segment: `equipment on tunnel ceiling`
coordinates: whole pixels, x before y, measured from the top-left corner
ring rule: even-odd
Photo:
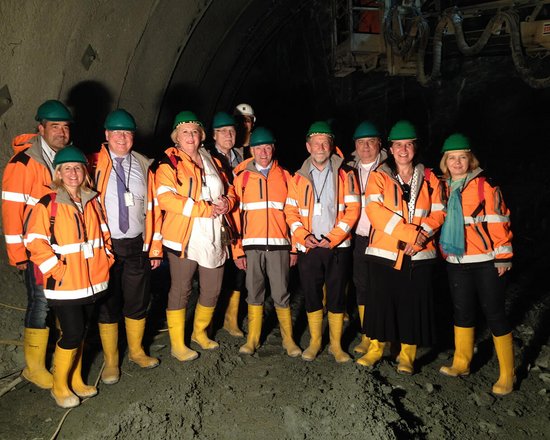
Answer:
[[[521,78],[533,88],[550,87],[550,76],[541,78],[536,77],[528,61],[533,60],[537,62],[550,55],[550,19],[536,19],[549,16],[550,0],[503,0],[492,2],[456,1],[457,6],[442,9],[443,0],[332,0],[333,23],[332,67],[335,76],[343,77],[359,69],[365,73],[374,70],[385,70],[392,75],[416,76],[421,85],[429,85],[440,76],[443,42],[451,42],[448,36],[454,35],[454,43],[461,54],[468,56],[479,55],[484,48],[495,50],[504,38],[500,37],[494,43],[490,41],[491,37],[507,34],[513,62]],[[425,71],[425,58],[430,39],[432,47],[432,71],[428,76]],[[469,45],[467,40],[477,39],[474,45]],[[380,19],[380,26],[372,25]]]
[[[95,60],[97,59],[98,55],[94,48],[90,45],[88,45],[82,57],[81,62],[84,68],[88,71]]]
[[[7,85],[3,85],[5,86],[0,89],[0,116],[2,116],[13,104],[12,98]]]

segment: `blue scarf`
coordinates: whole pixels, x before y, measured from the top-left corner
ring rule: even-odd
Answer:
[[[451,190],[448,202],[446,218],[441,230],[440,241],[441,250],[446,254],[461,257],[465,254],[464,220],[460,188],[463,186],[465,179],[461,179],[453,182],[450,178],[449,181]]]

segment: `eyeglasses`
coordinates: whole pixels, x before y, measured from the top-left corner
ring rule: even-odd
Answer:
[[[410,196],[411,188],[409,184],[405,184],[405,183],[401,185],[402,193],[403,193],[402,197],[405,202],[408,203],[410,200]]]

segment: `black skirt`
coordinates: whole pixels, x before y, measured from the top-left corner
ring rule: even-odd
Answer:
[[[410,257],[404,256],[401,270],[396,270],[390,266],[374,262],[369,262],[369,271],[370,287],[368,291],[365,307],[364,332],[368,337],[384,342],[399,342],[412,345],[431,346],[435,341],[435,323],[433,305],[433,290],[432,286],[433,262],[412,263]]]

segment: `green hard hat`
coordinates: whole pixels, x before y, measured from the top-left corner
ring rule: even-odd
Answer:
[[[400,120],[394,125],[390,131],[388,138],[389,141],[393,141],[407,139],[416,139],[417,135],[416,130],[414,126],[410,121],[404,120]]]
[[[107,117],[105,121],[104,128],[108,130],[122,130],[135,132],[137,127],[135,121],[133,117],[130,113],[123,109],[116,109],[110,113]]]
[[[72,162],[77,162],[87,164],[87,159],[83,152],[74,145],[69,145],[62,149],[57,152],[54,158],[53,163],[54,167],[63,163]]]
[[[42,104],[38,107],[37,112],[35,118],[36,121],[43,121],[43,120],[56,122],[63,121],[72,122],[73,120],[71,113],[67,107],[64,104],[57,100],[47,100]]]
[[[235,118],[231,115],[225,112],[219,112],[214,115],[213,122],[213,129],[215,129],[228,126],[235,126]]]
[[[275,144],[276,141],[271,131],[264,127],[256,127],[252,132],[250,138],[250,147],[254,147],[259,145],[268,144]]]
[[[470,142],[468,138],[464,135],[460,133],[454,133],[449,136],[445,141],[442,148],[441,152],[444,153],[448,151],[463,150],[470,151]]]
[[[197,117],[194,112],[190,111],[182,111],[176,115],[173,126],[173,130],[174,129],[179,125],[185,123],[193,123],[203,127],[203,125]]]
[[[368,121],[362,121],[357,127],[354,133],[353,138],[354,141],[361,138],[372,137],[380,137],[381,135],[377,128],[372,122]]]
[[[312,123],[308,131],[307,136],[308,137],[317,134],[323,134],[327,135],[331,137],[335,137],[330,126],[327,121],[317,121],[313,123]]]

